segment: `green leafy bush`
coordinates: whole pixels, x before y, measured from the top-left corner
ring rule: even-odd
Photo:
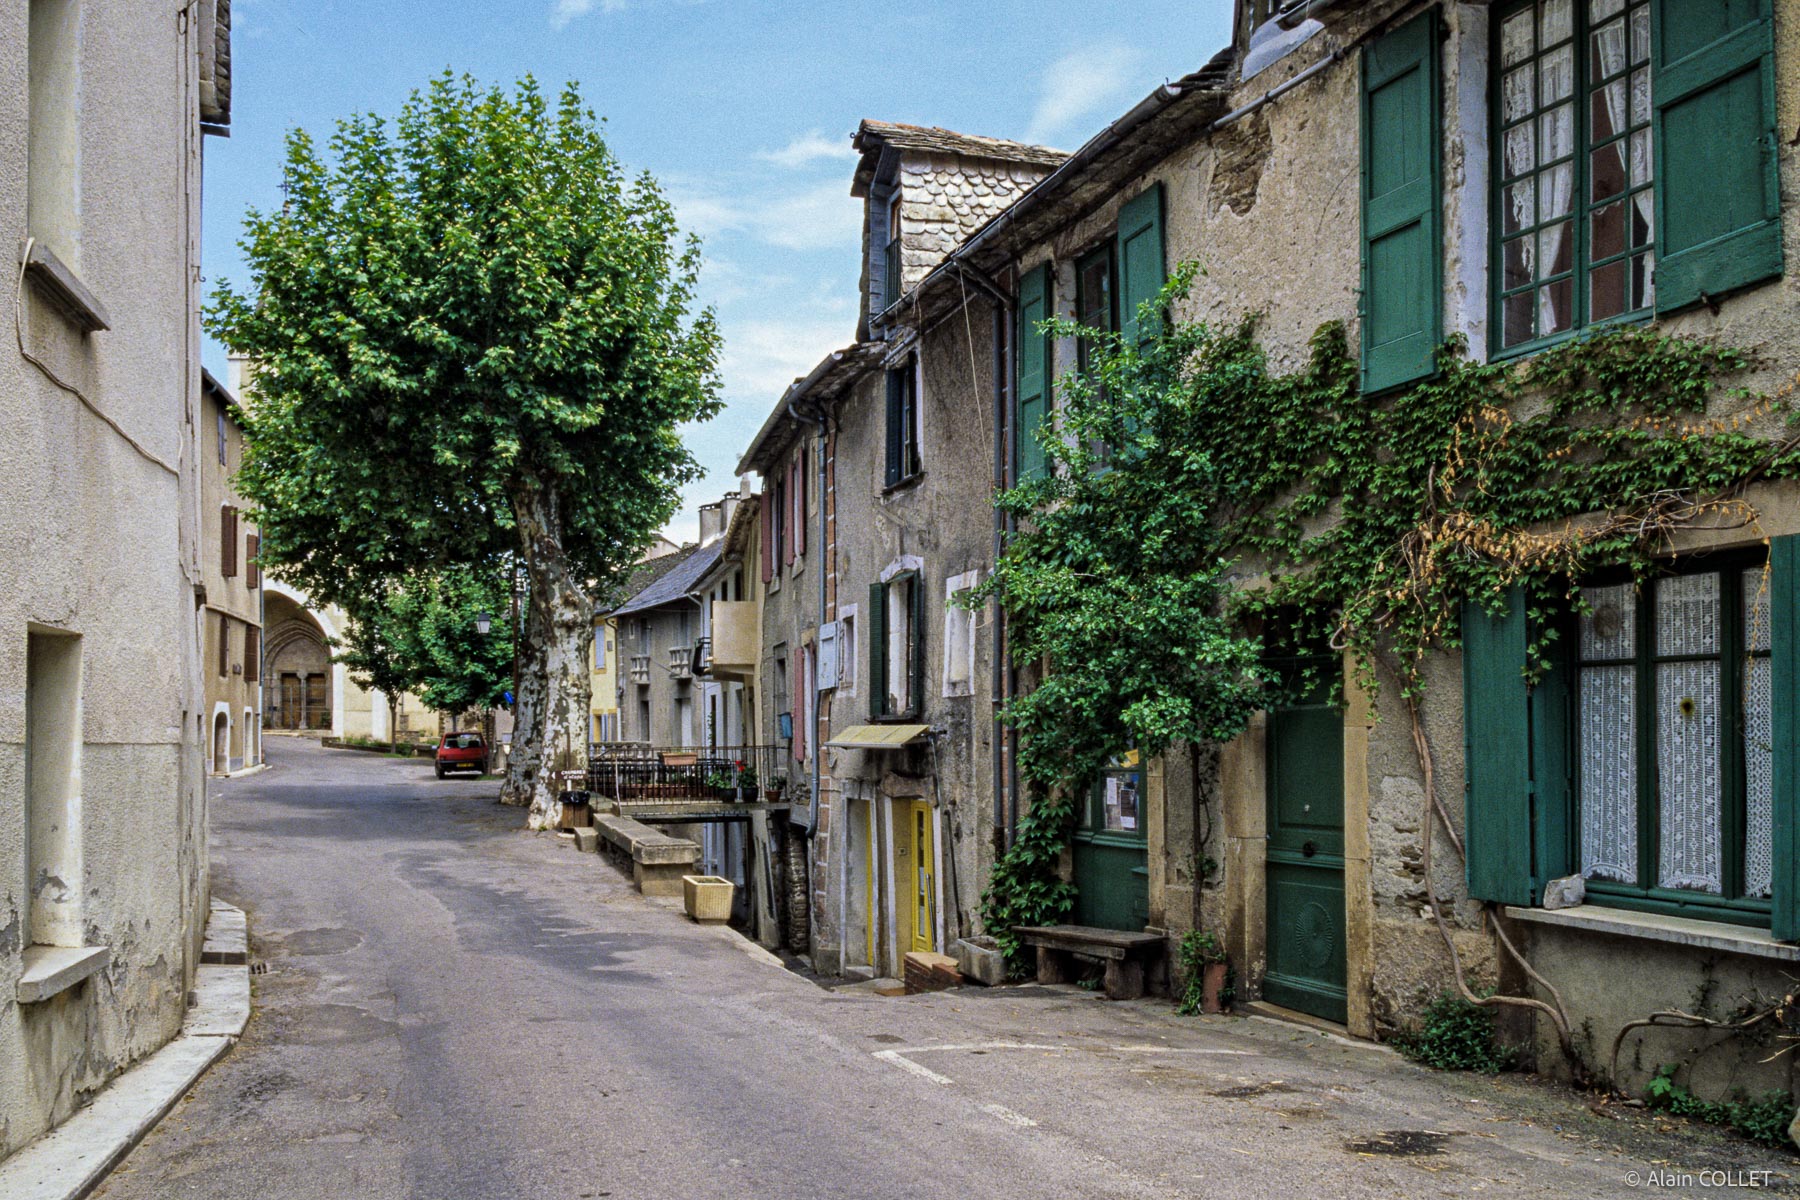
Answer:
[[[1740,1096],[1721,1102],[1704,1101],[1675,1079],[1678,1068],[1674,1063],[1661,1065],[1646,1089],[1645,1098],[1650,1107],[1713,1124],[1728,1126],[1751,1141],[1774,1147],[1789,1146],[1788,1127],[1795,1113],[1795,1103],[1788,1093],[1773,1091],[1753,1100]]]
[[[1427,1005],[1418,1028],[1401,1034],[1394,1039],[1394,1046],[1407,1057],[1437,1069],[1473,1071],[1492,1075],[1511,1069],[1516,1065],[1516,1052],[1497,1041],[1493,1009],[1470,1002],[1455,992],[1445,991]]]
[[[1202,1010],[1204,969],[1206,965],[1227,962],[1224,948],[1212,931],[1191,930],[1184,934],[1178,946],[1177,957],[1181,978],[1185,981],[1184,991],[1176,1011],[1182,1015],[1194,1015]]]

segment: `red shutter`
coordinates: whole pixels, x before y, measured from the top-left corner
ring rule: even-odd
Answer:
[[[221,509],[221,524],[220,528],[221,574],[228,579],[237,575],[237,509],[230,505],[223,505]]]
[[[783,515],[788,522],[787,536],[783,538],[783,564],[790,567],[795,556],[795,539],[793,515],[793,501],[796,491],[796,480],[798,476],[797,464],[789,461],[784,500],[787,510]]]
[[[807,461],[808,456],[804,446],[797,462],[797,485],[795,491],[796,496],[795,541],[797,554],[804,556],[807,549],[807,533],[808,521],[807,510],[808,480],[810,474]]]
[[[254,590],[260,586],[260,566],[259,562],[260,548],[260,536],[256,534],[251,534],[246,536],[246,581],[247,587]]]
[[[230,618],[221,613],[218,628],[218,652],[217,671],[220,676],[225,676],[229,674]]]
[[[765,586],[772,580],[774,567],[773,532],[773,488],[768,488],[759,502],[761,509],[761,548],[760,553],[762,582]]]
[[[245,632],[244,674],[247,681],[256,681],[259,670],[259,642],[260,628],[253,626],[247,626]]]

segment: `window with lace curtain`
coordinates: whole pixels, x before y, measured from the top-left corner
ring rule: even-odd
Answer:
[[[1602,321],[1645,313],[1653,307],[1655,222],[1652,117],[1650,0],[1526,0],[1499,7],[1495,27],[1495,262],[1495,348],[1515,351]]]
[[[1716,560],[1641,585],[1622,580],[1583,587],[1580,596],[1590,611],[1576,619],[1573,683],[1576,860],[1594,901],[1766,924],[1772,887],[1772,745],[1769,579],[1762,562]]]

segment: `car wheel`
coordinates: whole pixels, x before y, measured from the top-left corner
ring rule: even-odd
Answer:
[[[440,764],[434,766],[436,776],[440,781],[445,777],[445,771],[442,765]]]
[[[489,773],[489,764],[485,759],[477,764],[477,773],[484,776]]]

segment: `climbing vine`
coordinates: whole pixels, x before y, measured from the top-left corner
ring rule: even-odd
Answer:
[[[1466,600],[1497,608],[1510,587],[1523,586],[1533,612],[1582,603],[1570,582],[1606,567],[1648,576],[1676,529],[1704,523],[1755,525],[1742,489],[1755,481],[1800,475],[1790,386],[1769,397],[1722,384],[1753,365],[1742,351],[1627,324],[1513,362],[1479,363],[1457,339],[1443,347],[1432,379],[1395,394],[1365,397],[1343,326],[1329,323],[1315,332],[1304,361],[1280,370],[1259,343],[1255,318],[1230,326],[1156,322],[1185,298],[1198,268],[1185,265],[1139,323],[1162,331],[1138,347],[1111,333],[1052,322],[1054,335],[1084,338],[1088,371],[1060,380],[1055,434],[1041,437],[1053,469],[997,496],[1020,526],[976,600],[996,596],[1008,615],[1015,662],[1037,664],[1041,682],[1008,704],[1029,806],[984,895],[984,925],[1013,953],[1012,925],[1057,922],[1071,911],[1075,892],[1058,870],[1082,793],[1108,759],[1132,747],[1151,757],[1180,742],[1224,742],[1239,733],[1275,683],[1262,666],[1265,640],[1350,651],[1360,684],[1373,694],[1385,669],[1411,718],[1430,803],[1437,806],[1430,749],[1418,716],[1429,654],[1459,645],[1459,611]],[[1538,670],[1547,665],[1556,624],[1544,621],[1533,636]],[[1461,840],[1440,806],[1437,817],[1459,853]],[[1545,1008],[1570,1040],[1559,1000]]]

